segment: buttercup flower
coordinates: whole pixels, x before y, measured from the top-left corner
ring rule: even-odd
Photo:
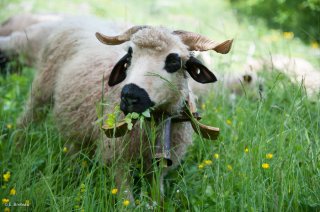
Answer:
[[[3,198],[2,200],[2,204],[7,204],[11,201],[7,198]]]
[[[123,203],[124,206],[128,206],[130,203],[130,201],[128,200],[124,200]]]
[[[294,35],[294,33],[292,32],[283,32],[283,37],[288,40],[289,40],[293,39]]]
[[[211,165],[212,163],[212,161],[210,160],[204,160],[204,164],[207,165]]]
[[[229,163],[227,166],[227,169],[230,171],[232,171],[233,168],[232,167]]]
[[[68,152],[68,148],[66,147],[63,148],[63,153],[67,153]]]
[[[319,47],[319,43],[315,41],[311,43],[311,48],[316,49],[320,48]]]
[[[4,212],[10,212],[10,208],[6,207],[4,210]]]
[[[246,147],[244,151],[246,152],[244,153],[248,153],[249,151],[248,147]]]
[[[3,173],[3,180],[6,182],[8,182],[11,176],[11,174],[8,170],[4,175]]]
[[[16,191],[15,188],[12,188],[9,193],[11,195],[16,195]]]
[[[204,164],[199,164],[198,167],[198,169],[203,169],[204,168]]]
[[[273,154],[269,153],[267,154],[266,155],[267,160],[268,159],[272,159],[273,158]]]
[[[267,163],[263,163],[262,166],[263,169],[269,169],[270,167],[271,166]]]
[[[9,129],[11,129],[12,128],[12,124],[8,124],[5,126]]]
[[[118,193],[118,189],[116,188],[115,188],[111,190],[111,194],[115,195],[116,194]]]
[[[219,159],[219,154],[215,153],[214,156],[215,159]]]

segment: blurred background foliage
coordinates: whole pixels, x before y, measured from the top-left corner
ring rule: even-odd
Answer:
[[[292,32],[306,42],[311,42],[320,41],[320,0],[230,0],[232,7],[238,11],[238,17],[243,19],[246,18],[251,21],[256,22],[258,18],[262,19],[270,28],[280,29],[284,31],[288,31]]]

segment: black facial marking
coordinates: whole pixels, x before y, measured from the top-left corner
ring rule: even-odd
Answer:
[[[185,67],[187,71],[194,80],[201,83],[207,83],[216,82],[217,80],[217,79],[213,73],[206,67],[197,59],[192,56],[186,61]]]
[[[172,73],[176,72],[177,71],[181,68],[181,59],[178,54],[174,53],[170,53],[166,58],[165,62],[165,66],[164,68],[167,72]]]
[[[249,75],[244,75],[243,78],[244,82],[250,83],[252,81],[252,77]]]
[[[109,86],[113,86],[123,81],[126,77],[126,72],[131,63],[132,53],[133,52],[131,46],[130,48],[129,46],[128,53],[119,60],[114,67],[110,75],[108,83]]]

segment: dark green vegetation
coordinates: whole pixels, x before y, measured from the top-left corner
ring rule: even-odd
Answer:
[[[320,211],[320,102],[307,100],[304,88],[293,84],[284,76],[278,73],[262,73],[265,80],[265,94],[263,100],[255,100],[246,96],[239,97],[234,104],[230,102],[228,91],[219,94],[216,90],[204,101],[203,122],[221,128],[221,134],[218,140],[214,142],[194,136],[194,142],[180,168],[166,176],[164,206],[160,203],[158,190],[156,186],[150,188],[145,182],[141,183],[141,195],[137,196],[137,206],[130,202],[128,206],[124,206],[125,195],[121,190],[116,194],[111,193],[115,187],[113,177],[117,164],[106,168],[94,158],[90,159],[85,151],[80,155],[72,159],[66,155],[65,142],[55,127],[51,112],[42,124],[33,124],[23,130],[16,128],[16,121],[23,108],[35,71],[24,66],[22,72],[0,77],[0,199],[8,199],[12,203],[25,203],[27,199],[31,206],[18,208],[22,211],[121,211],[128,210],[145,211],[152,208],[156,210],[209,211]],[[278,31],[271,31],[260,25],[254,27],[238,23],[231,12],[229,4],[218,1],[214,4],[209,1],[195,2],[173,1],[157,1],[150,3],[139,1],[130,3],[110,1],[104,4],[99,1],[91,1],[90,6],[92,13],[108,18],[131,21],[135,23],[160,24],[167,25],[169,22],[171,27],[196,31],[218,39],[236,37],[235,45],[230,55],[224,56],[210,54],[217,62],[215,68],[222,72],[241,67],[245,60],[249,44],[254,41],[257,46],[257,55],[267,55],[271,52],[304,56],[314,62],[310,49],[296,39],[284,39]],[[59,1],[53,5],[41,0],[30,6],[32,11],[75,11],[78,5],[87,8],[83,0],[70,3]],[[10,8],[0,15],[1,20],[21,10],[21,1],[4,1],[0,7]],[[22,150],[17,149],[15,141],[22,136],[27,144]],[[16,195],[9,195],[12,188],[16,191]],[[6,207],[1,203],[0,207],[2,211]],[[12,66],[9,70],[13,70],[17,66]],[[24,6],[30,4],[24,1]],[[137,172],[137,179],[141,173]],[[17,207],[10,210],[16,211]]]
[[[257,17],[263,19],[267,24],[269,26],[276,29],[280,29],[284,31],[293,31],[297,36],[301,38],[308,43],[314,41],[320,42],[320,0],[270,0],[266,1],[256,0],[230,0],[234,8],[238,9],[241,14],[252,21],[255,21]]]

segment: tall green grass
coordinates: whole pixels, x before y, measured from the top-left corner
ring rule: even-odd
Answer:
[[[159,171],[155,166],[155,184],[151,186],[141,178],[145,174],[138,169],[132,170],[137,182],[136,203],[130,202],[127,207],[123,203],[127,198],[125,191],[111,192],[115,187],[114,177],[118,164],[106,167],[96,158],[90,158],[85,150],[75,157],[67,156],[68,149],[64,149],[65,138],[61,137],[55,126],[51,112],[42,124],[33,124],[21,132],[15,125],[17,119],[22,110],[35,72],[29,68],[23,68],[22,73],[0,76],[0,174],[0,200],[7,198],[12,203],[30,203],[28,207],[7,207],[14,211],[144,211],[148,210],[191,211],[320,211],[320,132],[320,102],[307,100],[303,86],[293,85],[283,74],[266,72],[262,74],[265,79],[264,99],[256,99],[243,95],[234,102],[230,101],[228,91],[212,93],[203,104],[203,122],[221,128],[221,133],[218,141],[209,141],[194,135],[194,144],[177,170],[170,172],[165,179],[165,196],[162,202],[158,189]],[[221,71],[227,71],[231,68],[239,68],[246,58],[248,46],[252,41],[256,43],[258,56],[270,53],[288,53],[309,58],[313,51],[302,45],[299,40],[286,40],[276,31],[271,32],[262,25],[253,27],[246,23],[237,23],[227,2],[195,1],[152,1],[119,2],[111,1],[104,3],[97,0],[89,3],[92,13],[116,20],[130,21],[135,23],[160,24],[196,31],[221,39],[236,37],[234,49],[230,55],[221,57],[213,54]],[[28,6],[32,12],[47,11],[69,11],[76,13],[78,6],[85,5],[84,1],[75,1],[71,3],[60,1],[53,3],[41,1],[6,1],[0,3],[6,9],[0,16],[1,20]],[[21,135],[25,137],[26,146],[20,150],[15,147],[15,139]],[[9,170],[11,178],[6,182],[4,176]],[[127,164],[125,176],[129,174],[130,164]],[[15,195],[9,195],[13,188],[17,191]],[[272,39],[259,39],[273,35]],[[269,168],[261,167],[265,163],[269,164]],[[1,203],[0,208],[4,211],[5,205]],[[233,62],[235,58],[241,62]],[[235,64],[230,67],[231,62]]]

